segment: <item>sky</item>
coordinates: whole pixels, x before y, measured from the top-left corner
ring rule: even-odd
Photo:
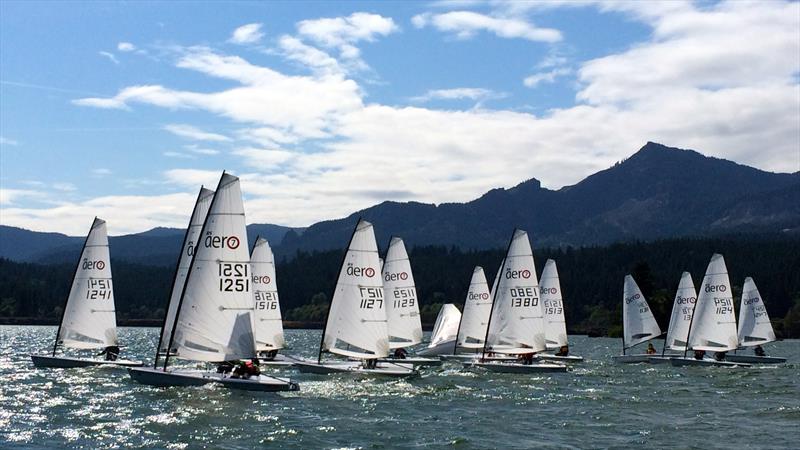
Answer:
[[[469,201],[496,187],[509,188],[534,177],[550,190],[570,185],[631,155],[650,140],[776,172],[800,171],[800,3],[780,1],[681,2],[570,1],[262,2],[48,2],[0,1],[0,224],[77,235],[85,235],[95,215],[107,220],[110,234],[141,232],[158,226],[185,227],[201,184],[213,189],[223,169],[241,178],[248,222],[301,226],[341,217],[386,200],[440,203]]]

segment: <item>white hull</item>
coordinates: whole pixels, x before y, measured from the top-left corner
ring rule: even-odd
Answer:
[[[562,364],[542,363],[527,364],[494,362],[476,362],[474,363],[464,363],[465,367],[480,367],[496,373],[534,373],[557,372],[567,372],[567,366]]]
[[[445,355],[440,356],[441,359],[445,361],[468,362],[475,362],[481,360],[482,353],[471,353],[469,354]],[[517,360],[517,357],[507,356],[496,356],[490,357],[483,358],[484,361],[513,362]]]
[[[412,365],[413,367],[438,366],[442,365],[442,360],[438,358],[427,358],[414,356],[410,356],[402,359],[398,358],[384,358],[378,359],[379,364],[380,363],[401,364],[406,365]]]
[[[580,356],[574,355],[560,356],[549,354],[537,354],[536,358],[540,360],[553,361],[563,363],[572,363],[583,362],[584,358]]]
[[[227,374],[222,374],[214,372],[195,370],[171,370],[166,371],[150,368],[129,368],[128,372],[132,379],[140,383],[159,387],[182,386],[200,386],[211,383],[218,383],[228,388],[241,390],[271,392],[294,391],[300,390],[298,384],[286,379],[271,377],[263,375],[255,376],[246,379],[232,378]]]
[[[712,366],[719,367],[748,367],[751,365],[744,363],[737,363],[725,361],[719,361],[712,359],[704,359],[698,360],[691,357],[677,357],[671,359],[670,362],[673,366],[679,367],[686,366],[706,366],[708,367]]]
[[[42,368],[73,368],[99,366],[111,366],[134,367],[142,366],[144,362],[119,359],[114,361],[110,361],[88,358],[80,358],[60,356],[36,355],[30,355],[35,367]]]
[[[612,361],[616,363],[623,364],[648,363],[650,358],[656,355],[640,354],[635,354],[633,355],[620,355],[612,357]]]
[[[667,355],[659,356],[661,355],[657,356],[651,356],[648,361],[649,363],[654,364],[670,364],[671,359],[681,357],[683,356],[673,355]]]
[[[350,374],[376,376],[403,377],[415,376],[419,373],[410,366],[406,367],[398,365],[388,366],[379,366],[374,369],[366,369],[359,363],[342,363],[338,362],[332,363],[299,362],[294,365],[300,372],[305,373],[326,375],[347,373]]]
[[[429,347],[419,351],[415,353],[420,356],[431,356],[452,355],[455,349],[455,340],[449,340],[441,343],[433,347]]]
[[[745,355],[727,354],[724,360],[737,363],[764,364],[779,364],[787,362],[786,358],[780,357],[763,356],[763,357],[752,355]]]
[[[286,367],[291,366],[296,363],[299,359],[293,359],[286,356],[287,355],[278,354],[272,359],[265,359],[259,358],[259,364],[262,366],[267,366]]]

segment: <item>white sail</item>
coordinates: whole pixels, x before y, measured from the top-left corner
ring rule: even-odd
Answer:
[[[743,347],[754,346],[777,340],[763,301],[753,280],[750,276],[745,279],[742,293],[738,333],[738,337],[739,345]]]
[[[85,349],[103,348],[117,344],[115,307],[107,232],[105,220],[95,218],[85,242],[71,286],[57,339],[65,347]]]
[[[268,242],[262,238],[257,238],[251,255],[252,282],[255,310],[255,327],[256,347],[257,351],[268,351],[283,348],[285,343],[282,322],[276,279],[274,256]]]
[[[161,335],[161,345],[160,352],[165,352],[169,342],[175,320],[175,316],[194,252],[210,205],[213,197],[214,191],[201,187],[185,236],[182,251],[179,258],[163,328]]]
[[[632,276],[626,275],[624,282],[623,309],[623,329],[624,348],[629,348],[657,337],[661,335],[661,331],[644,296]]]
[[[372,225],[364,220],[359,220],[348,247],[332,298],[321,349],[345,356],[368,359],[386,357],[389,352],[388,334],[385,299],[377,246]]]
[[[724,259],[721,254],[713,254],[701,286],[692,321],[689,337],[689,348],[693,350],[701,350],[722,352],[736,349],[738,342],[737,331],[731,287]]]
[[[397,237],[393,237],[390,242],[385,261],[382,266],[383,284],[386,297],[386,309],[390,349],[406,347],[422,342],[422,330],[416,289],[409,259],[403,240]]]
[[[483,268],[478,266],[474,269],[465,302],[456,344],[458,348],[464,348],[477,349],[483,347],[492,303],[490,291],[484,273]]]
[[[690,272],[683,272],[674,300],[672,311],[665,342],[665,348],[670,350],[681,351],[685,350],[697,296]]]
[[[455,305],[451,304],[444,304],[441,309],[437,317],[431,337],[431,341],[428,347],[432,348],[445,342],[455,340],[458,332],[459,323],[461,319],[461,313]]]
[[[521,230],[515,230],[502,270],[495,287],[494,302],[486,345],[486,351],[514,354],[520,354],[544,351],[546,349],[543,311],[539,296],[539,289],[533,256],[527,233]]]
[[[540,295],[545,318],[545,337],[548,348],[558,348],[562,346],[568,345],[567,333],[562,296],[558,273],[555,261],[551,259],[548,259],[543,270],[540,282]]]
[[[255,356],[255,348],[253,326],[253,297],[244,210],[239,179],[224,172],[215,193],[194,254],[187,278],[176,324],[175,337],[171,348],[175,348],[179,358],[199,361],[218,362]]]

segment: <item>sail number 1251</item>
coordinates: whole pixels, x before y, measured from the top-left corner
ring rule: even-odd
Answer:
[[[218,269],[219,281],[219,290],[222,292],[248,292],[250,289],[249,264],[245,263],[219,263]]]

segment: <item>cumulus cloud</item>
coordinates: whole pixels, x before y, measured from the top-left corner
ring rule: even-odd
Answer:
[[[462,99],[477,100],[483,100],[495,98],[501,98],[506,95],[489,89],[479,88],[452,88],[450,89],[444,89],[430,90],[420,96],[412,97],[411,100],[415,102],[427,102],[433,100],[458,100]]]
[[[535,73],[525,78],[522,83],[526,86],[533,88],[544,82],[547,83],[553,83],[558,77],[570,74],[572,72],[569,68],[561,67],[547,71]]]
[[[252,44],[260,41],[264,34],[261,30],[263,24],[257,23],[250,23],[236,28],[228,41],[235,44]]]
[[[3,136],[0,136],[0,145],[7,146],[15,146],[19,145],[18,141],[17,141],[13,139],[7,138]]]
[[[131,52],[136,50],[136,46],[133,44],[129,42],[119,42],[117,46],[117,50],[123,52]]]
[[[164,129],[180,137],[192,140],[201,141],[224,142],[232,140],[229,137],[215,133],[207,132],[193,126],[185,124],[172,124],[164,126]]]
[[[96,168],[91,171],[92,175],[96,177],[104,177],[112,174],[113,173],[110,169],[104,168]]]
[[[453,11],[439,14],[425,13],[412,17],[412,24],[419,29],[430,25],[440,31],[454,33],[459,39],[468,39],[474,37],[478,32],[483,31],[491,33],[503,38],[518,38],[532,41],[552,43],[560,41],[562,36],[560,31],[550,28],[540,28],[525,20],[513,17],[496,17],[472,11]]]

